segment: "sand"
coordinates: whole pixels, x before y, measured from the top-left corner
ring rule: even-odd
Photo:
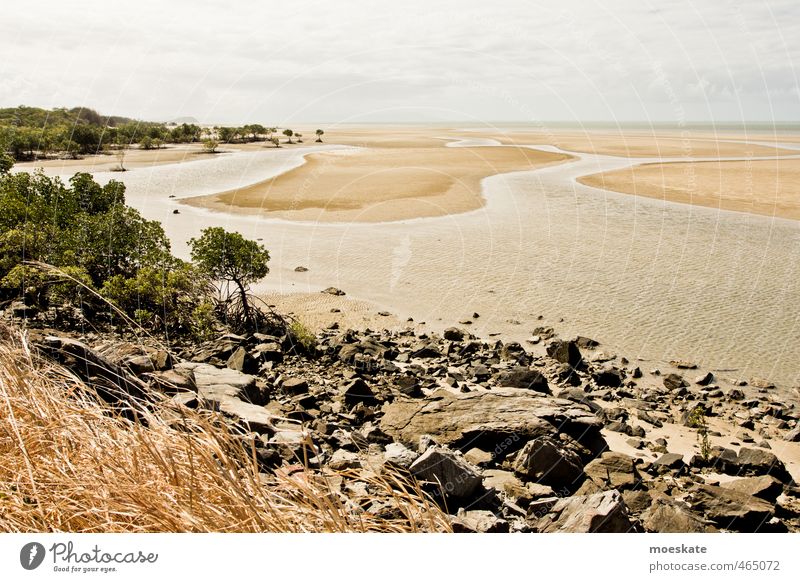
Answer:
[[[503,147],[479,147],[449,148],[438,145],[434,147],[382,147],[311,154],[306,157],[306,164],[269,180],[216,195],[185,199],[185,203],[223,212],[258,213],[268,217],[296,220],[319,221],[377,222],[447,215],[478,209],[484,204],[480,183],[483,178],[496,174],[534,169],[570,160],[570,156],[525,148]]]
[[[629,194],[715,208],[800,220],[800,159],[690,162],[644,164],[609,172],[581,177],[578,182],[591,186]]]
[[[644,157],[707,157],[711,158],[730,157],[763,157],[796,154],[797,151],[749,143],[741,143],[729,140],[762,141],[740,135],[726,135],[722,133],[715,137],[709,134],[689,134],[684,136],[674,131],[663,131],[656,133],[647,133],[631,131],[615,133],[593,131],[577,132],[550,131],[532,132],[522,131],[494,132],[482,130],[478,132],[463,133],[460,135],[489,137],[507,145],[536,144],[552,145],[571,152],[639,158]],[[772,140],[768,138],[763,141],[775,141],[773,136]]]
[[[479,182],[494,174],[534,169],[565,161],[570,157],[522,148],[496,148],[488,147],[446,148],[447,141],[461,137],[486,137],[507,145],[538,144],[553,145],[571,152],[632,157],[754,157],[798,154],[791,150],[751,143],[755,141],[797,143],[800,135],[753,132],[694,130],[681,132],[676,130],[546,130],[488,128],[467,131],[455,127],[389,126],[344,126],[327,128],[323,143],[360,147],[358,151],[308,154],[305,164],[275,178],[234,190],[185,201],[189,204],[218,211],[242,213],[292,220],[332,222],[378,222],[447,215],[479,209],[484,203]],[[714,161],[650,164],[579,178],[580,183],[619,192],[678,202],[800,220],[800,161],[754,161]],[[156,165],[175,164],[210,158],[198,144],[169,146],[159,150],[127,149],[124,164],[129,171]],[[119,164],[114,154],[85,157],[80,160],[47,160],[17,164],[20,169],[42,168],[62,173],[108,171]],[[281,151],[316,146],[314,127],[300,127],[305,143],[289,145],[281,136]],[[272,147],[260,142],[251,144],[221,144],[220,152],[273,151]]]

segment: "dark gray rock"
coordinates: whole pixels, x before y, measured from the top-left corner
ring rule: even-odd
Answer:
[[[538,371],[533,369],[522,366],[517,366],[508,371],[500,373],[497,378],[497,384],[502,387],[519,388],[531,390],[537,392],[550,393],[546,378]]]
[[[670,390],[679,390],[677,389],[688,387],[689,383],[681,376],[677,374],[671,373],[663,376],[663,383],[666,388]]]
[[[576,368],[582,363],[582,356],[580,351],[576,342],[564,340],[555,340],[547,346],[546,351],[549,356],[562,363],[569,364],[572,368]]]
[[[763,528],[774,514],[774,509],[772,504],[762,499],[738,491],[710,485],[696,485],[690,492],[687,499],[693,510],[702,514],[720,528],[748,532],[756,532]]]
[[[541,518],[536,525],[538,531],[545,533],[625,533],[634,529],[628,515],[628,511],[620,493],[615,490],[584,496],[575,496],[560,499],[554,503],[548,514]]]
[[[526,479],[549,485],[558,489],[575,490],[584,476],[583,465],[579,456],[548,436],[541,436],[530,441],[526,444],[517,456],[514,465],[514,469],[516,473]]]
[[[430,448],[414,461],[409,468],[410,472],[419,479],[440,486],[446,496],[458,499],[465,499],[470,497],[481,487],[482,481],[479,472],[468,463],[457,453],[449,449],[434,446]]]
[[[424,399],[399,399],[383,406],[382,429],[404,444],[414,447],[422,435],[431,435],[442,444],[469,448],[479,446],[501,458],[519,449],[529,440],[538,436],[554,434],[560,430],[569,434],[583,445],[598,454],[607,447],[599,433],[601,423],[592,412],[580,404],[537,394],[522,389],[496,388],[490,391],[455,394],[445,390],[438,390]]]

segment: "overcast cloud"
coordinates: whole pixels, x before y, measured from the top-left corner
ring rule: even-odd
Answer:
[[[265,123],[396,121],[537,122],[564,121],[800,121],[800,93],[795,62],[800,63],[800,5],[794,0],[601,1],[574,0],[542,1],[404,0],[252,1],[142,0],[134,2],[48,0],[7,6],[0,18],[0,106],[26,104],[48,107],[86,105],[103,112],[156,120],[192,115],[204,122],[235,123],[258,121]]]

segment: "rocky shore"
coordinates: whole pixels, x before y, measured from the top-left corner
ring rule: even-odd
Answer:
[[[30,326],[28,336],[41,354],[69,368],[112,403],[158,391],[182,406],[216,410],[254,446],[263,473],[305,471],[329,477],[334,487],[352,487],[341,475],[349,472],[367,477],[390,469],[414,478],[450,516],[454,532],[783,532],[800,530],[800,491],[792,475],[800,434],[796,403],[763,380],[722,379],[687,362],[672,362],[668,368],[643,370],[627,359],[606,352],[589,338],[560,339],[549,329],[535,329],[545,355],[521,344],[482,340],[455,326],[439,334],[411,330],[343,330],[334,324],[316,334],[316,345],[297,345],[286,336],[228,334],[199,345],[164,346],[154,341],[128,341],[105,334],[74,335]],[[363,504],[352,509],[379,515],[396,511],[389,491],[370,490],[364,478]],[[5,316],[12,320],[20,314],[9,308]]]

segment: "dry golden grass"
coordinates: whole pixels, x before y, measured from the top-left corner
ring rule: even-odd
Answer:
[[[133,422],[111,412],[85,385],[66,370],[39,360],[18,331],[0,327],[0,532],[370,532],[449,531],[447,517],[415,488],[398,476],[342,474],[323,476],[310,470],[260,474],[254,453],[243,436],[235,434],[213,413],[192,410],[163,401],[153,410],[135,407],[141,422]],[[361,480],[371,490],[389,496],[391,508],[381,516],[361,509],[370,500],[341,492],[360,489],[338,485]]]

